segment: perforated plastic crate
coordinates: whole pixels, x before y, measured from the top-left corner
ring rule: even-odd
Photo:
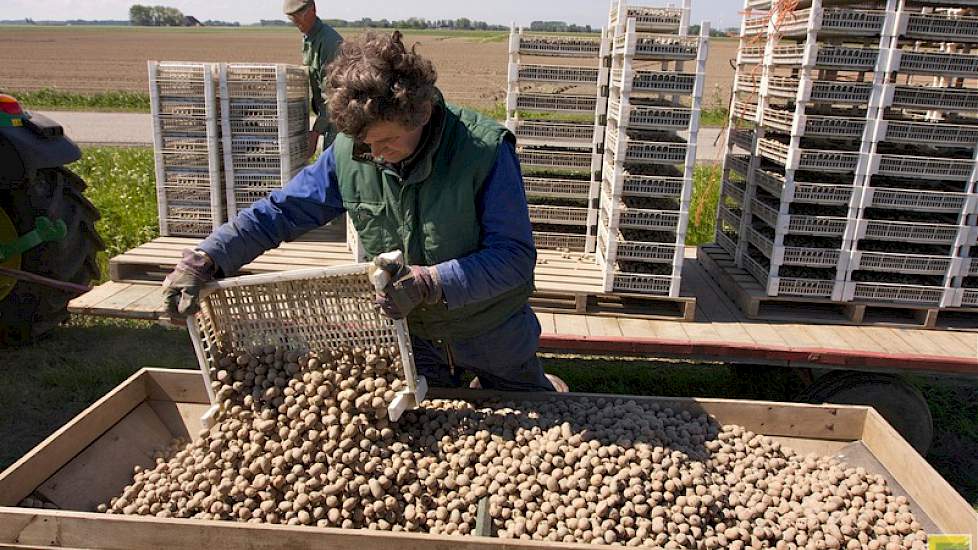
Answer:
[[[517,69],[517,76],[519,81],[528,82],[541,82],[567,84],[598,85],[600,70],[595,67],[559,66],[553,65],[520,64]]]
[[[248,100],[285,98],[291,100],[295,99],[304,100],[308,98],[309,88],[308,74],[305,67],[296,65],[250,64],[231,63],[226,65],[226,82],[222,84],[223,97]]]
[[[518,92],[515,97],[515,105],[510,106],[510,110],[517,110],[523,112],[549,112],[572,113],[594,113],[598,99],[593,96],[563,95],[559,94]]]
[[[629,208],[619,200],[605,196],[600,199],[605,216],[610,220],[609,226],[613,229],[625,228],[666,231],[676,231],[684,218],[688,218],[688,210],[675,211],[671,210],[653,210]]]
[[[168,206],[166,213],[166,231],[160,232],[166,236],[207,237],[218,225],[209,206]]]
[[[959,232],[959,227],[953,225],[871,220],[864,219],[859,222],[856,238],[861,239],[892,241],[903,241],[930,244],[934,244],[951,246],[955,243]]]
[[[736,77],[735,82],[735,91],[747,93],[754,95],[760,92],[762,78],[757,74],[753,74],[749,72],[739,72]]]
[[[738,61],[742,64],[760,64],[764,58],[764,47],[760,46],[748,46],[739,48],[738,53]]]
[[[796,266],[822,269],[838,267],[842,254],[841,249],[832,249],[801,247],[776,247],[773,241],[752,228],[748,228],[747,238],[749,242],[762,252],[773,262],[781,265]]]
[[[952,213],[961,212],[967,199],[967,195],[963,193],[925,191],[916,189],[901,189],[874,187],[865,188],[863,202],[866,207],[934,212],[947,212]]]
[[[648,106],[642,105],[631,105],[626,109],[623,116],[618,116],[622,106],[617,98],[610,98],[609,103],[609,118],[634,129],[663,130],[684,130],[690,127],[693,111],[687,108]]]
[[[601,48],[601,43],[599,39],[520,33],[518,41],[518,54],[554,57],[588,58],[592,57],[598,58]]]
[[[214,187],[211,183],[209,172],[203,169],[199,170],[163,170],[164,178],[162,184],[166,203],[196,203],[209,207]]]
[[[227,198],[227,205],[229,218],[236,215],[239,211],[250,206],[255,202],[266,197],[272,192],[283,187],[287,180],[283,180],[279,172],[263,173],[235,172],[233,180],[230,184],[232,185]]]
[[[650,141],[641,139],[627,138],[623,146],[624,154],[615,159],[625,163],[640,164],[683,164],[686,160],[687,152],[689,145],[685,143]],[[606,138],[606,146],[609,151],[616,151],[620,149],[618,141],[619,137],[617,132],[609,131]]]
[[[587,241],[586,235],[567,234],[548,232],[540,232],[534,231],[533,236],[535,245],[538,249],[555,250],[566,250],[570,252],[585,252]]]
[[[974,160],[923,157],[889,154],[876,155],[876,174],[894,177],[934,179],[940,179],[958,181],[969,181],[974,173],[975,165]]]
[[[602,192],[607,195],[618,197],[624,196],[641,197],[679,198],[684,195],[684,188],[689,185],[689,180],[683,177],[663,176],[648,176],[629,173],[626,169],[621,175],[620,181],[612,186],[615,173],[614,169],[606,166],[603,175],[604,184]]]
[[[178,136],[163,135],[160,151],[164,169],[196,169],[207,170],[210,165],[210,158],[211,150],[219,148],[217,142],[206,137]]]
[[[876,48],[861,48],[824,44],[819,44],[814,59],[806,59],[806,47],[802,45],[787,45],[774,47],[772,54],[772,64],[777,65],[793,65],[827,69],[849,70],[856,71],[871,71],[875,69],[880,57],[880,50]]]
[[[744,101],[735,101],[733,104],[733,116],[740,119],[748,121],[755,121],[757,116],[757,106],[756,102]]]
[[[734,155],[732,154],[727,156],[727,167],[734,171],[744,178],[748,177],[750,169],[750,156],[746,155]]]
[[[837,139],[861,139],[867,123],[864,118],[809,115],[804,117],[799,124],[799,135]],[[793,133],[796,129],[795,112],[774,108],[765,108],[762,122],[764,126],[787,133]]]
[[[678,295],[678,287],[680,283],[680,278],[666,275],[659,276],[655,275],[616,272],[613,276],[612,290],[618,292],[627,292],[658,296],[663,296]],[[674,287],[677,291],[673,292]]]
[[[715,242],[725,251],[732,256],[736,255],[737,243],[723,231],[718,227],[715,237]]]
[[[771,288],[775,289],[778,296],[810,297],[825,298],[832,298],[838,283],[830,280],[821,280],[794,278],[787,278],[782,277],[771,279],[769,287],[769,295]]]
[[[609,26],[614,27],[632,18],[636,20],[636,32],[659,33],[678,33],[682,22],[682,13],[681,9],[640,6],[626,6],[626,14],[620,14],[613,8],[609,22]]]
[[[873,90],[873,84],[864,82],[842,82],[822,80],[808,80],[806,86],[802,89],[800,79],[794,77],[772,76],[769,80],[768,92],[771,96],[787,99],[799,99],[803,101],[844,105],[861,105],[869,103]]]
[[[231,157],[235,173],[241,171],[270,171],[280,173],[282,168],[283,162],[288,161],[290,167],[299,167],[305,164],[308,157],[306,136],[300,135],[288,139],[284,145],[276,138],[269,138],[253,136],[245,136],[233,138],[231,146]]]
[[[515,125],[515,133],[519,141],[526,145],[537,145],[555,147],[582,147],[587,148],[596,144],[598,133],[594,124],[541,121],[516,120]]]
[[[548,206],[531,204],[529,207],[529,216],[532,223],[541,223],[555,225],[567,225],[580,226],[593,225],[596,219],[592,214],[593,211],[587,208],[556,206]]]
[[[978,307],[978,289],[964,289],[963,291],[962,306],[965,307]]]
[[[649,263],[672,263],[676,261],[677,257],[684,254],[684,246],[678,246],[674,243],[649,243],[634,241],[629,241],[623,238],[620,232],[611,233],[605,225],[599,225],[597,238],[599,247],[603,250],[608,250],[610,241],[614,253],[612,257],[616,260],[635,261]]]
[[[734,129],[730,129],[729,137],[731,144],[735,145],[747,151],[753,151],[754,142],[754,133],[752,130]]]
[[[635,91],[646,93],[655,93],[679,95],[693,95],[697,78],[696,74],[642,70],[630,71],[627,78],[625,71],[621,69],[614,69],[612,73],[611,86],[621,88],[627,92]]]
[[[720,204],[718,208],[718,219],[729,224],[731,227],[739,228],[741,220],[740,216],[730,210],[724,205]]]
[[[157,117],[160,127],[160,131],[166,134],[175,134],[199,136],[206,136],[209,117],[205,100],[201,96],[199,99],[187,98],[166,99],[162,97],[159,102],[159,112]],[[218,114],[216,112],[212,116],[215,121]]]
[[[931,275],[945,275],[952,266],[953,261],[952,257],[886,253],[857,250],[853,252],[850,267],[852,271],[862,270],[908,274]]]
[[[790,169],[795,169],[830,172],[854,172],[858,166],[859,158],[859,153],[850,151],[831,151],[807,149],[797,149],[797,158],[792,158],[790,149],[788,145],[774,139],[765,138],[758,140],[758,152],[761,156],[785,166]]]
[[[963,276],[968,277],[978,277],[978,258],[964,258],[965,266],[963,272]]]
[[[527,176],[523,178],[524,184],[524,189],[527,195],[543,197],[564,198],[589,198],[591,194],[591,188],[593,184],[589,180],[550,178],[544,178]]]
[[[700,41],[699,37],[683,37],[672,35],[630,35],[623,33],[614,38],[613,54],[632,56],[636,60],[646,61],[651,60],[664,60],[673,61],[694,60],[698,56]],[[630,36],[635,38],[629,40]]]
[[[767,286],[770,276],[770,272],[759,263],[746,254],[741,255],[741,264],[746,271],[750,274],[760,283],[764,286]]]
[[[811,20],[815,16],[817,24],[812,28],[821,35],[850,36],[864,36],[869,37],[882,35],[887,15],[885,11],[866,10],[843,8],[824,8],[820,10],[809,8],[794,11],[791,16],[783,18],[778,30],[784,36],[803,36],[807,33]]]
[[[914,285],[904,285],[877,283],[852,282],[847,284],[847,297],[850,301],[861,302],[899,303],[940,306],[946,291],[943,287],[929,287]]]
[[[931,40],[938,42],[978,42],[978,17],[938,13],[910,13],[907,19],[906,27],[903,31],[903,36],[914,39]]]
[[[978,142],[978,125],[962,125],[945,122],[939,123],[891,120],[882,122],[880,140],[897,143],[928,144],[944,146],[957,146],[970,147]]]
[[[744,205],[745,190],[744,188],[729,180],[724,180],[722,184],[722,195],[733,199],[740,205]]]
[[[847,185],[837,185],[799,182],[795,182],[795,186],[793,199],[795,202],[828,205],[849,205],[851,201],[855,188]]]
[[[594,154],[585,152],[574,152],[518,147],[518,155],[523,168],[548,169],[579,171],[585,171],[590,172],[593,164]]]
[[[962,54],[927,52],[900,51],[898,56],[898,60],[894,62],[893,70],[906,74],[939,75],[973,77],[978,71],[978,56],[967,54]]]
[[[202,101],[206,94],[208,85],[213,84],[216,78],[216,65],[211,63],[173,62],[160,62],[150,61],[148,65],[151,92],[162,98],[188,98]]]
[[[929,87],[919,86],[898,85],[890,87],[888,94],[890,98],[889,105],[896,108],[917,108],[937,110],[949,112],[978,112],[978,89]]]
[[[244,134],[277,136],[280,132],[278,105],[273,102],[241,101],[231,101],[229,105],[229,113],[225,114],[228,119],[230,130],[234,136]],[[305,134],[309,128],[309,112],[308,103],[303,100],[287,102],[287,125],[290,135]]]

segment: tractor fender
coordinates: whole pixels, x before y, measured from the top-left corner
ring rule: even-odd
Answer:
[[[71,163],[81,158],[81,151],[72,140],[64,136],[60,126],[50,119],[38,114],[32,114],[23,127],[0,127],[0,188],[19,186],[34,179],[38,170],[63,166]]]

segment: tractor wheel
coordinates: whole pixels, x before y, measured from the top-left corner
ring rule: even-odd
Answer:
[[[57,280],[86,285],[100,277],[96,254],[106,247],[96,232],[94,224],[100,217],[97,208],[82,195],[86,185],[82,179],[64,167],[37,171],[37,178],[26,187],[0,190],[0,240],[7,242],[34,229],[35,219],[41,216],[64,221],[68,230],[66,238],[59,242],[44,243],[3,265],[15,268],[18,261],[21,270]],[[0,278],[0,346],[25,345],[68,319],[67,302],[76,296],[66,292],[31,283]]]
[[[934,432],[932,416],[927,401],[919,390],[899,376],[851,371],[832,371],[817,380],[802,392],[799,401],[811,403],[825,403],[873,406],[922,456],[926,454],[932,442]]]

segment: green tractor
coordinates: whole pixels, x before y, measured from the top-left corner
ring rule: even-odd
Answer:
[[[96,254],[105,248],[93,225],[100,217],[96,207],[83,196],[86,185],[83,180],[64,166],[81,158],[80,149],[65,136],[61,126],[45,117],[25,112],[13,97],[0,94],[0,347],[27,344],[68,319],[67,303],[100,276]]]

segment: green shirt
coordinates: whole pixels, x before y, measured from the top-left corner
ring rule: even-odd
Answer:
[[[305,36],[303,44],[303,62],[309,69],[309,74],[311,93],[311,107],[317,117],[312,129],[326,136],[326,141],[324,147],[328,147],[335,137],[336,132],[329,120],[329,114],[325,102],[323,87],[323,80],[327,75],[327,66],[337,57],[343,39],[334,29],[318,19],[309,33]]]

